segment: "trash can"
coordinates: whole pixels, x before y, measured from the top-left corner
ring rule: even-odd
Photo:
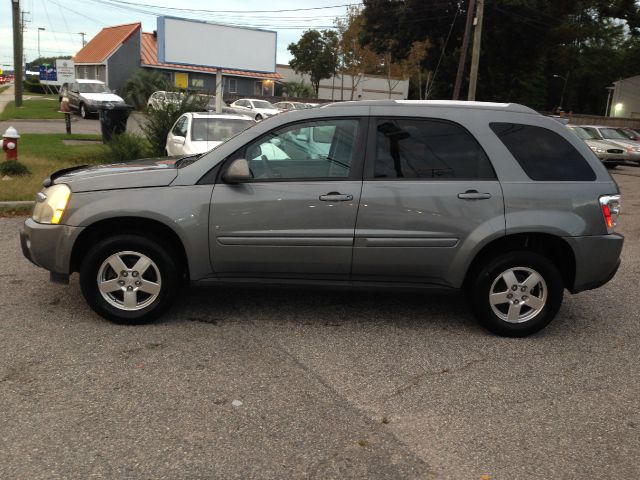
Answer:
[[[126,130],[126,126],[129,115],[133,107],[126,104],[105,103],[99,107],[99,115],[101,128],[102,138],[104,144],[108,143],[114,135],[124,133]]]

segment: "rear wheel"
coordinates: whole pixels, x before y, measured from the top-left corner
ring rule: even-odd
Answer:
[[[88,252],[82,263],[80,271],[80,283],[83,295],[93,310],[105,318],[117,323],[128,324],[140,324],[147,323],[157,318],[169,308],[175,298],[180,278],[178,265],[170,250],[159,244],[143,236],[128,234],[123,234],[108,238],[100,242]]]
[[[545,257],[537,253],[526,251],[516,251],[503,254],[489,260],[470,283],[470,298],[473,311],[481,324],[490,331],[499,335],[513,337],[523,337],[539,331],[551,322],[557,313],[562,302],[564,287],[562,277],[557,267]]]
[[[261,114],[257,114],[255,117],[256,122],[257,121],[261,121],[263,118]]]

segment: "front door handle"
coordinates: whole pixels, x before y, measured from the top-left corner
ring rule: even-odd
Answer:
[[[353,195],[349,195],[341,194],[338,192],[330,192],[326,194],[318,196],[320,201],[332,202],[336,202],[349,201],[353,200]]]
[[[481,193],[476,190],[467,190],[466,192],[458,194],[458,198],[466,200],[479,200],[492,198],[490,193]]]

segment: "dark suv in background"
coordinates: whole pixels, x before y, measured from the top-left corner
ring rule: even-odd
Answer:
[[[598,287],[612,278],[618,267],[623,238],[616,230],[620,199],[617,186],[590,148],[561,124],[520,105],[437,101],[361,101],[288,112],[264,120],[205,154],[189,157],[138,161],[124,164],[61,170],[47,179],[21,235],[23,250],[28,259],[52,272],[52,280],[67,281],[70,273],[79,272],[82,291],[89,304],[102,316],[121,323],[144,323],[157,317],[169,307],[184,281],[208,284],[322,285],[422,291],[463,289],[479,322],[500,335],[523,336],[540,330],[554,318],[560,307],[565,289],[573,293]]]

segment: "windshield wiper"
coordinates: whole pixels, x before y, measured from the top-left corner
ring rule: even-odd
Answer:
[[[181,158],[175,164],[175,168],[181,168],[189,165],[193,163],[203,156],[205,154],[203,153],[199,153],[201,154],[196,154]]]

